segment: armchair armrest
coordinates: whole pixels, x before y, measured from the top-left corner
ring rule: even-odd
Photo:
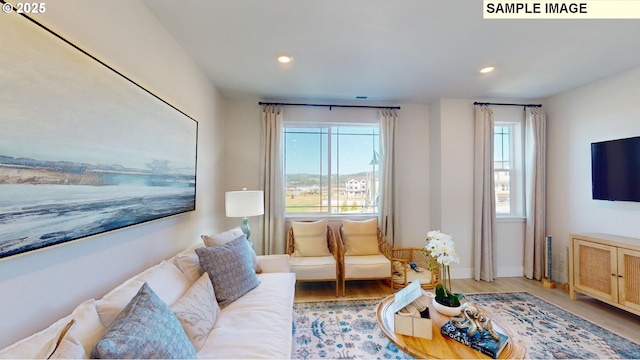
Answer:
[[[290,272],[290,256],[287,254],[275,254],[271,255],[261,255],[257,256],[259,264],[263,272],[267,273],[284,272]]]

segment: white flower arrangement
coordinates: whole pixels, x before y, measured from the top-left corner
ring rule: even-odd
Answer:
[[[456,252],[454,243],[451,235],[444,234],[438,231],[429,231],[427,235],[427,244],[425,247],[425,253],[435,259],[442,267],[442,281],[436,285],[436,300],[443,305],[452,306],[459,306],[461,300],[465,295],[451,292],[451,276],[449,266],[453,263],[459,263],[459,257]]]
[[[428,244],[424,248],[429,251],[431,256],[440,264],[448,266],[452,263],[459,263],[459,258],[454,247],[455,245],[452,239],[451,235],[443,234],[439,230],[435,231],[429,231],[427,235]]]

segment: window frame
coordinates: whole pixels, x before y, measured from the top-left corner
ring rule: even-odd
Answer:
[[[284,214],[285,218],[338,218],[369,217],[378,216],[379,212],[357,213],[350,213],[332,212],[334,208],[339,208],[341,205],[333,205],[334,200],[341,197],[333,198],[332,191],[334,181],[332,171],[340,162],[340,158],[337,157],[334,164],[334,147],[333,143],[335,134],[334,128],[338,127],[343,128],[355,127],[364,128],[377,128],[378,153],[381,149],[380,125],[379,122],[359,122],[355,123],[345,122],[318,122],[296,121],[284,121],[282,125],[283,181],[283,194]],[[327,178],[326,185],[328,190],[326,211],[292,212],[287,211],[287,183],[286,164],[287,160],[286,151],[286,134],[288,128],[293,128],[300,129],[304,128],[317,129],[326,129],[326,134],[322,134],[327,137],[327,147],[326,151],[322,152],[321,157],[327,157],[327,173],[320,176]],[[380,171],[377,171],[376,178],[379,185],[380,180]],[[322,185],[320,190],[322,195]],[[380,169],[380,163],[377,168]]]

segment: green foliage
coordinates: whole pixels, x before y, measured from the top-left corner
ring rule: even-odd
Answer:
[[[436,299],[444,304],[443,302],[445,298],[445,291],[444,286],[440,283],[439,282],[436,286],[436,290],[435,291],[436,295]]]
[[[440,304],[452,307],[456,307],[461,305],[460,302],[464,298],[464,294],[460,293],[453,293],[444,287],[442,283],[437,284],[435,289],[436,299]]]

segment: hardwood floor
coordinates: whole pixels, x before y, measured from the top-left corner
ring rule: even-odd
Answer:
[[[455,292],[469,293],[492,292],[526,291],[580,316],[598,325],[640,344],[640,317],[597,300],[578,294],[578,298],[574,301],[569,298],[568,292],[558,287],[554,289],[545,288],[540,281],[530,280],[523,278],[500,278],[490,283],[482,281],[478,282],[472,279],[454,279],[452,286]],[[346,285],[346,295],[339,298],[335,298],[335,283],[328,282],[320,283],[308,282],[296,283],[295,301],[320,301],[325,300],[369,298],[381,298],[392,293],[391,289],[381,281],[349,281]]]

